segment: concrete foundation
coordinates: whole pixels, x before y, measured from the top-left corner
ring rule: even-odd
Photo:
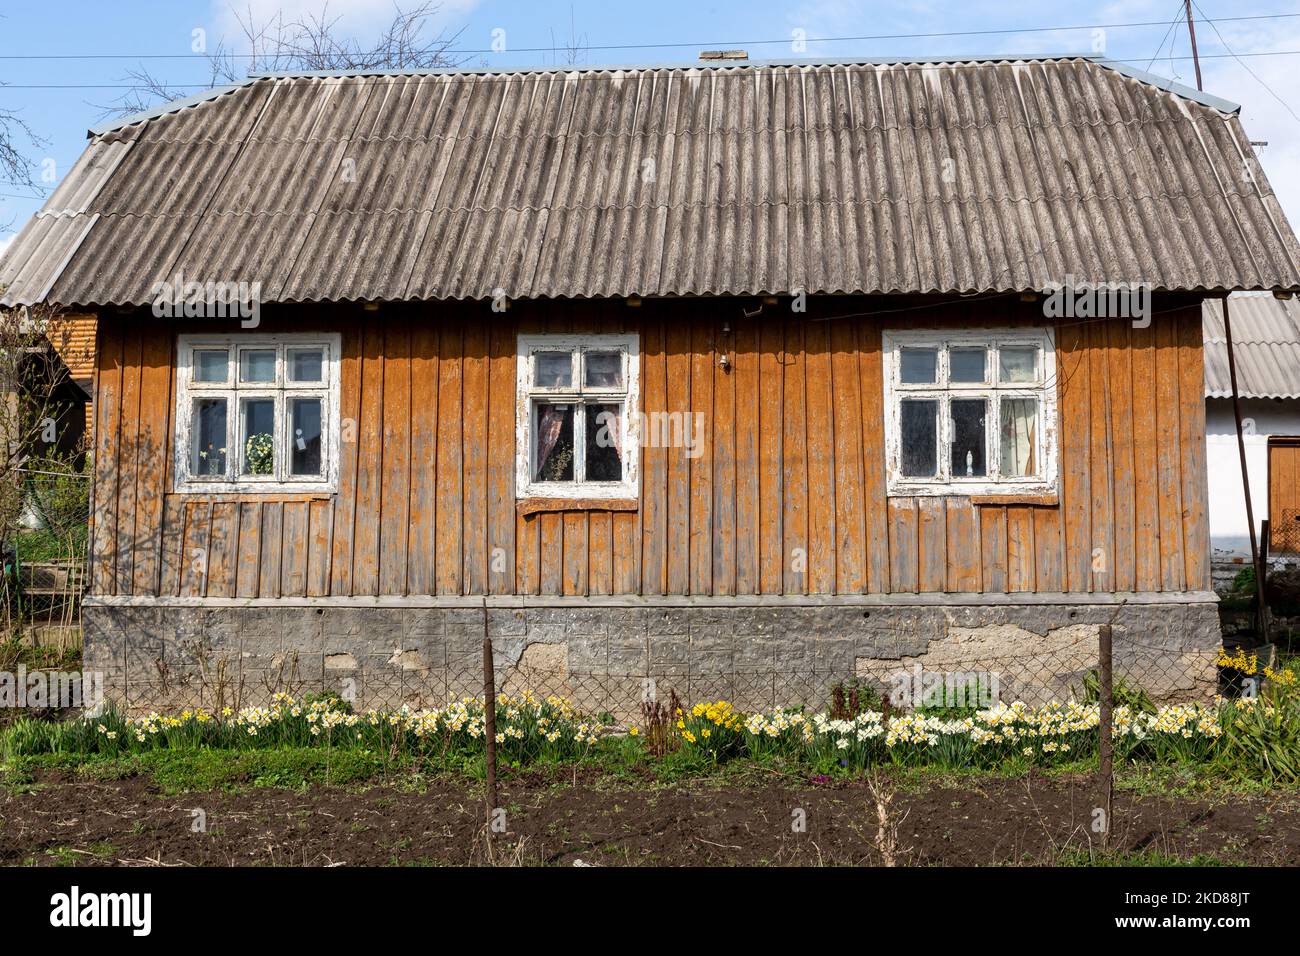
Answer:
[[[1083,676],[1096,665],[1098,627],[1113,622],[1115,673],[1159,701],[1209,699],[1215,691],[1219,622],[1212,594],[1189,600],[1080,601],[1081,595],[1046,604],[1040,594],[1033,603],[928,603],[906,595],[897,603],[876,599],[797,603],[786,600],[592,600],[490,599],[490,604],[421,602],[168,602],[88,600],[84,611],[85,668],[103,673],[107,696],[135,711],[197,705],[216,707],[262,703],[278,690],[298,694],[334,689],[360,706],[437,706],[456,696],[481,694],[484,627],[493,639],[497,688],[565,695],[586,711],[630,718],[649,695],[665,698],[672,689],[686,702],[725,698],[746,709],[800,705],[824,708],[833,685],[855,679],[890,690],[904,673],[994,673],[999,699],[1037,702],[1083,696]]]

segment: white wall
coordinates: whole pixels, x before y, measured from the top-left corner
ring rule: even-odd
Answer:
[[[1249,534],[1242,483],[1240,461],[1231,401],[1226,399],[1209,399],[1207,403],[1207,463],[1211,546],[1216,554],[1249,554]],[[1260,522],[1268,518],[1268,458],[1267,447],[1269,435],[1300,436],[1300,401],[1243,400],[1241,404],[1245,437],[1247,463],[1257,535]]]

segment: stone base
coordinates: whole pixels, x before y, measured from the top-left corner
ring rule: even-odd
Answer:
[[[134,711],[188,706],[235,707],[264,702],[274,693],[337,692],[361,707],[440,705],[455,697],[481,694],[484,627],[492,635],[497,688],[510,694],[524,689],[571,698],[583,711],[630,719],[648,696],[667,699],[671,690],[686,702],[725,698],[744,710],[788,706],[826,707],[833,686],[856,679],[889,692],[907,681],[899,674],[990,675],[1002,701],[1082,698],[1085,675],[1097,665],[1099,625],[1114,623],[1114,673],[1158,701],[1208,700],[1216,691],[1215,655],[1221,639],[1215,603],[942,604],[610,603],[495,604],[486,611],[474,606],[346,606],[335,603],[191,605],[94,602],[84,609],[85,668],[103,672],[106,696]]]

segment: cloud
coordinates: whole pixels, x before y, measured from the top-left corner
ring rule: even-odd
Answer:
[[[11,235],[7,237],[0,237],[0,258],[2,258],[7,250],[7,249],[12,243],[16,237],[16,235]]]

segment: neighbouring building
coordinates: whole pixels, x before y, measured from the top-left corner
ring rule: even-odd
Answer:
[[[475,688],[483,634],[492,634],[501,683],[546,680],[595,708],[634,709],[648,682],[751,707],[810,700],[848,677],[881,682],[903,669],[997,671],[1004,696],[1063,695],[1095,664],[1097,627],[1114,622],[1117,666],[1163,699],[1211,694],[1219,627],[1211,584],[1202,302],[1231,291],[1300,289],[1297,241],[1252,153],[1235,105],[1098,57],[952,62],[736,63],[658,67],[259,76],[93,130],[83,157],[0,262],[3,304],[43,301],[98,318],[92,578],[85,614],[87,664],[133,705],[301,681],[353,691],[361,701],[429,700]]]
[[[1241,294],[1232,296],[1229,304],[1240,409],[1257,540],[1263,542],[1264,522],[1268,522],[1270,557],[1291,563],[1300,558],[1300,306],[1295,299],[1280,300],[1269,294]],[[1207,299],[1204,308],[1207,452],[1210,460],[1219,464],[1209,472],[1209,508],[1211,541],[1220,584],[1228,584],[1243,562],[1249,566],[1250,542],[1221,301]]]

